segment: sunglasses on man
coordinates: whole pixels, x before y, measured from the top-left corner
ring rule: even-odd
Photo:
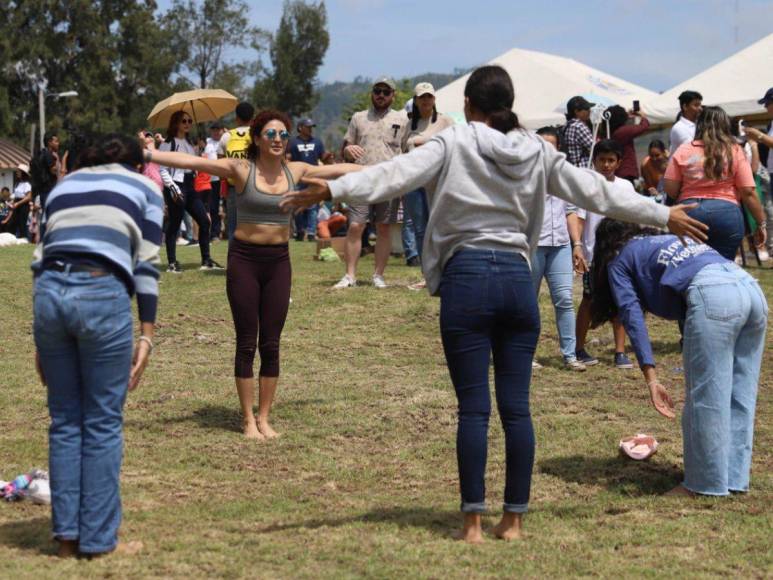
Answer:
[[[373,95],[378,96],[389,96],[393,93],[392,89],[386,88],[374,88],[372,91]]]

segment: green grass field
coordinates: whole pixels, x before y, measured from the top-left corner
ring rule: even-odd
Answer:
[[[725,499],[665,499],[659,495],[680,482],[681,438],[679,423],[662,418],[652,409],[639,372],[612,368],[611,327],[591,332],[591,349],[603,362],[584,374],[562,371],[552,308],[543,286],[543,330],[537,357],[544,366],[533,378],[531,400],[537,440],[532,496],[523,542],[505,543],[488,538],[483,546],[467,546],[451,539],[460,524],[455,453],[455,399],[446,369],[438,332],[439,300],[405,288],[419,273],[393,260],[386,277],[395,287],[379,291],[367,285],[349,292],[328,289],[341,276],[341,265],[312,261],[313,244],[293,242],[293,300],[283,339],[282,375],[272,423],[283,437],[270,443],[243,440],[232,376],[234,337],[222,274],[198,272],[198,248],[181,248],[178,259],[190,269],[177,277],[163,273],[156,348],[142,384],[129,397],[125,412],[126,447],[122,481],[124,516],[122,539],[145,542],[140,556],[116,556],[94,561],[60,561],[52,556],[49,508],[28,503],[0,504],[0,578],[54,577],[465,578],[600,576],[607,577],[771,577],[773,573],[771,503],[773,488],[773,364],[773,338],[769,332],[759,395],[751,494]],[[31,467],[47,467],[47,415],[44,390],[35,377],[32,357],[30,247],[0,249],[0,270],[3,274],[0,337],[0,478],[9,479]],[[683,397],[676,324],[650,320],[662,376],[681,408]],[[498,520],[503,484],[503,437],[496,414],[492,417],[487,481],[492,514],[485,519],[487,528]],[[620,458],[617,449],[619,438],[642,431],[655,434],[662,447],[646,464]],[[770,300],[773,296],[773,270],[755,270]],[[213,256],[224,264],[226,245],[215,245]],[[362,278],[370,277],[372,257],[363,261]]]

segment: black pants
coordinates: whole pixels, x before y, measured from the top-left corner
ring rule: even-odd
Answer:
[[[210,230],[210,239],[219,239],[221,232],[221,221],[219,213],[220,205],[220,181],[212,182],[212,188],[209,193],[207,205],[209,213],[211,225]]]
[[[14,211],[13,217],[11,221],[14,225],[14,230],[11,231],[13,232],[17,238],[28,238],[28,232],[27,223],[30,207],[29,203],[25,203],[25,204],[17,206]]]
[[[291,266],[287,244],[273,245],[255,245],[234,239],[229,242],[226,281],[227,294],[231,308],[236,332],[236,349],[234,371],[235,377],[250,378],[254,377],[253,364],[257,345],[260,355],[260,377],[279,377],[279,356],[280,338],[288,312],[291,286]]]
[[[186,173],[184,183],[178,183],[184,199],[184,205],[179,205],[174,202],[165,187],[164,195],[168,210],[168,216],[165,234],[165,241],[168,263],[176,262],[176,245],[177,237],[183,217],[186,210],[196,222],[199,228],[199,245],[202,262],[210,259],[210,228],[209,217],[202,201],[193,188],[193,173]]]

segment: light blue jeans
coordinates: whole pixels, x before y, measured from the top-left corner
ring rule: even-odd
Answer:
[[[48,390],[48,404],[51,421],[49,431],[49,463],[52,498],[53,537],[60,540],[79,540],[79,551],[86,553],[111,552],[116,546],[121,517],[119,479],[123,447],[123,407],[127,391],[132,355],[132,316],[129,296],[123,283],[113,276],[93,277],[88,273],[44,271],[35,281],[34,298],[34,336]]]
[[[685,478],[683,484],[689,490],[702,494],[722,496],[732,492],[748,491],[751,462],[755,408],[767,322],[768,306],[759,284],[747,273],[733,263],[707,265],[693,279],[686,292],[687,310],[685,323],[683,352],[686,386],[686,399],[682,417]]]
[[[412,242],[412,254],[410,257],[406,247],[406,259],[417,255],[421,258],[423,247],[424,239],[429,216],[429,210],[425,190],[421,188],[408,193],[403,198],[403,205],[406,218],[404,222],[404,230],[408,227]],[[403,236],[404,247],[406,243],[406,233],[404,231]]]
[[[572,249],[568,244],[563,246],[538,246],[537,250],[532,257],[531,271],[536,293],[539,294],[542,278],[546,277],[555,313],[556,325],[558,330],[560,350],[566,362],[576,359],[575,315],[572,292],[573,284]]]

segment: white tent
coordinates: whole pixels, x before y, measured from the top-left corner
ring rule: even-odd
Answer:
[[[605,104],[618,104],[630,109],[634,100],[640,100],[643,109],[658,97],[657,93],[603,72],[571,59],[545,53],[515,48],[486,64],[498,64],[508,71],[515,86],[515,101],[513,109],[517,113],[521,125],[533,129],[546,125],[564,124],[565,103],[574,95],[584,95],[589,101]],[[437,91],[436,102],[438,111],[452,115],[458,122],[463,120],[464,87],[469,75],[465,75]]]
[[[773,77],[770,73],[770,68],[773,63],[773,32],[766,37],[660,95],[655,101],[643,107],[648,114],[651,122],[658,124],[672,124],[679,110],[678,95],[685,90],[693,90],[702,93],[704,105],[719,105],[731,116],[755,117],[760,118],[766,115],[764,108],[757,102],[773,84]]]

